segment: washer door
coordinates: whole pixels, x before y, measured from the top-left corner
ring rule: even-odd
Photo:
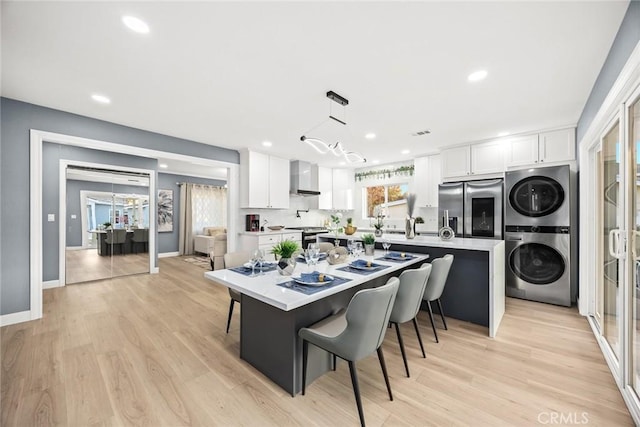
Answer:
[[[541,243],[525,243],[517,246],[510,254],[509,259],[509,264],[512,271],[519,279],[534,285],[545,285],[553,283],[559,280],[563,275],[567,267],[565,259],[562,254],[552,247]]]
[[[562,186],[553,178],[541,176],[530,176],[519,181],[511,188],[509,195],[509,202],[511,207],[517,212],[525,216],[535,218],[549,215],[558,210],[562,205],[565,199],[565,193]]]

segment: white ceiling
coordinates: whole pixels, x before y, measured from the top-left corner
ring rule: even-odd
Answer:
[[[438,147],[494,137],[501,131],[516,133],[576,124],[628,6],[628,1],[524,2],[199,2],[2,2],[2,92],[3,96],[178,137],[235,149],[248,147],[290,158],[307,160],[329,166],[338,166],[338,158],[319,155],[298,138],[327,117],[329,105],[324,93],[332,90],[349,99],[345,144],[349,150],[360,151],[369,159],[387,163],[437,151]],[[123,14],[135,15],[148,23],[152,31],[145,36],[131,32],[120,22]],[[474,84],[467,82],[468,73],[486,68],[489,77]],[[103,93],[112,99],[110,106],[100,105],[90,99],[91,93]],[[428,128],[432,134],[413,138],[412,133]],[[376,132],[377,138],[371,142],[363,137],[366,132]],[[260,146],[263,139],[274,142],[270,149]],[[412,150],[409,155],[399,154],[402,149]]]

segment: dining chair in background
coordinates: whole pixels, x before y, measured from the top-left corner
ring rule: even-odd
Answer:
[[[251,253],[243,251],[238,251],[224,254],[224,268],[232,268],[241,266],[246,263],[251,259]],[[235,290],[228,288],[230,298],[230,302],[227,325],[226,326],[226,333],[230,332],[229,331],[231,321],[235,302],[241,303],[241,293]]]
[[[436,301],[444,325],[444,329],[448,330],[440,298],[445,287],[449,272],[454,259],[454,255],[448,254],[440,258],[435,259],[431,262],[432,270],[430,275],[424,292],[423,299],[427,304],[430,320],[436,341],[439,342],[434,319],[432,311],[431,302]]]
[[[107,230],[107,234],[105,242],[108,246],[109,244],[110,252],[113,256],[114,252],[114,247],[117,246],[119,247],[119,253],[124,255],[124,244],[126,240],[127,235],[127,231],[124,229],[113,229],[111,230]]]
[[[416,319],[430,274],[432,270],[432,265],[428,263],[424,263],[419,269],[406,270],[401,273],[399,277],[399,286],[397,294],[389,320],[395,327],[407,377],[410,377],[409,368],[402,336],[398,325],[412,320],[424,359],[426,355]]]
[[[308,327],[300,329],[298,333],[303,341],[302,395],[306,390],[306,382],[308,351],[308,347],[310,343],[348,362],[356,402],[361,425],[365,426],[365,422],[356,368],[356,362],[376,351],[380,362],[390,400],[393,398],[381,345],[383,341],[400,281],[397,277],[391,277],[384,286],[375,288],[360,290],[353,296],[347,308]]]

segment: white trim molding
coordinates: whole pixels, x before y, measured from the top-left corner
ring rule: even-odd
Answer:
[[[49,281],[44,281],[42,284],[43,289],[50,289],[64,286],[64,284],[61,284],[60,280],[51,280]]]
[[[196,161],[202,165],[227,168],[228,172],[228,190],[229,212],[236,212],[239,205],[239,164],[231,163],[210,159],[206,159],[174,153],[61,134],[34,129],[30,129],[30,158],[29,162],[30,174],[29,243],[30,247],[29,264],[30,307],[28,311],[7,314],[0,317],[3,325],[31,320],[42,318],[42,292],[45,286],[43,279],[43,270],[42,223],[43,219],[42,186],[43,179],[42,164],[42,151],[44,142],[131,155],[156,159],[160,158],[190,162]],[[228,215],[228,222],[229,247],[234,249],[237,232],[237,222],[234,215]],[[153,170],[151,174],[152,178],[149,187],[150,196],[155,198],[157,171]],[[155,274],[159,273],[156,256],[152,256],[150,251],[150,273]],[[149,245],[155,255],[157,249],[155,233],[150,233]],[[155,231],[155,215],[151,221],[151,225]],[[60,226],[64,220],[64,216],[59,214]],[[64,238],[65,233],[61,232],[60,240]],[[58,284],[64,283],[58,276]]]
[[[2,315],[0,317],[0,327],[8,326],[14,324],[20,323],[32,320],[32,315],[31,311],[24,311]]]
[[[158,258],[162,258],[175,257],[180,255],[179,252],[175,251],[177,252],[168,252],[160,253],[158,254]]]

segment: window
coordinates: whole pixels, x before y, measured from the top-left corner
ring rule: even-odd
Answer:
[[[380,213],[387,218],[394,219],[400,219],[405,218],[407,214],[406,197],[408,190],[408,183],[401,184],[385,185],[367,187],[364,189],[365,195],[365,207],[363,210],[365,217],[375,217]]]

